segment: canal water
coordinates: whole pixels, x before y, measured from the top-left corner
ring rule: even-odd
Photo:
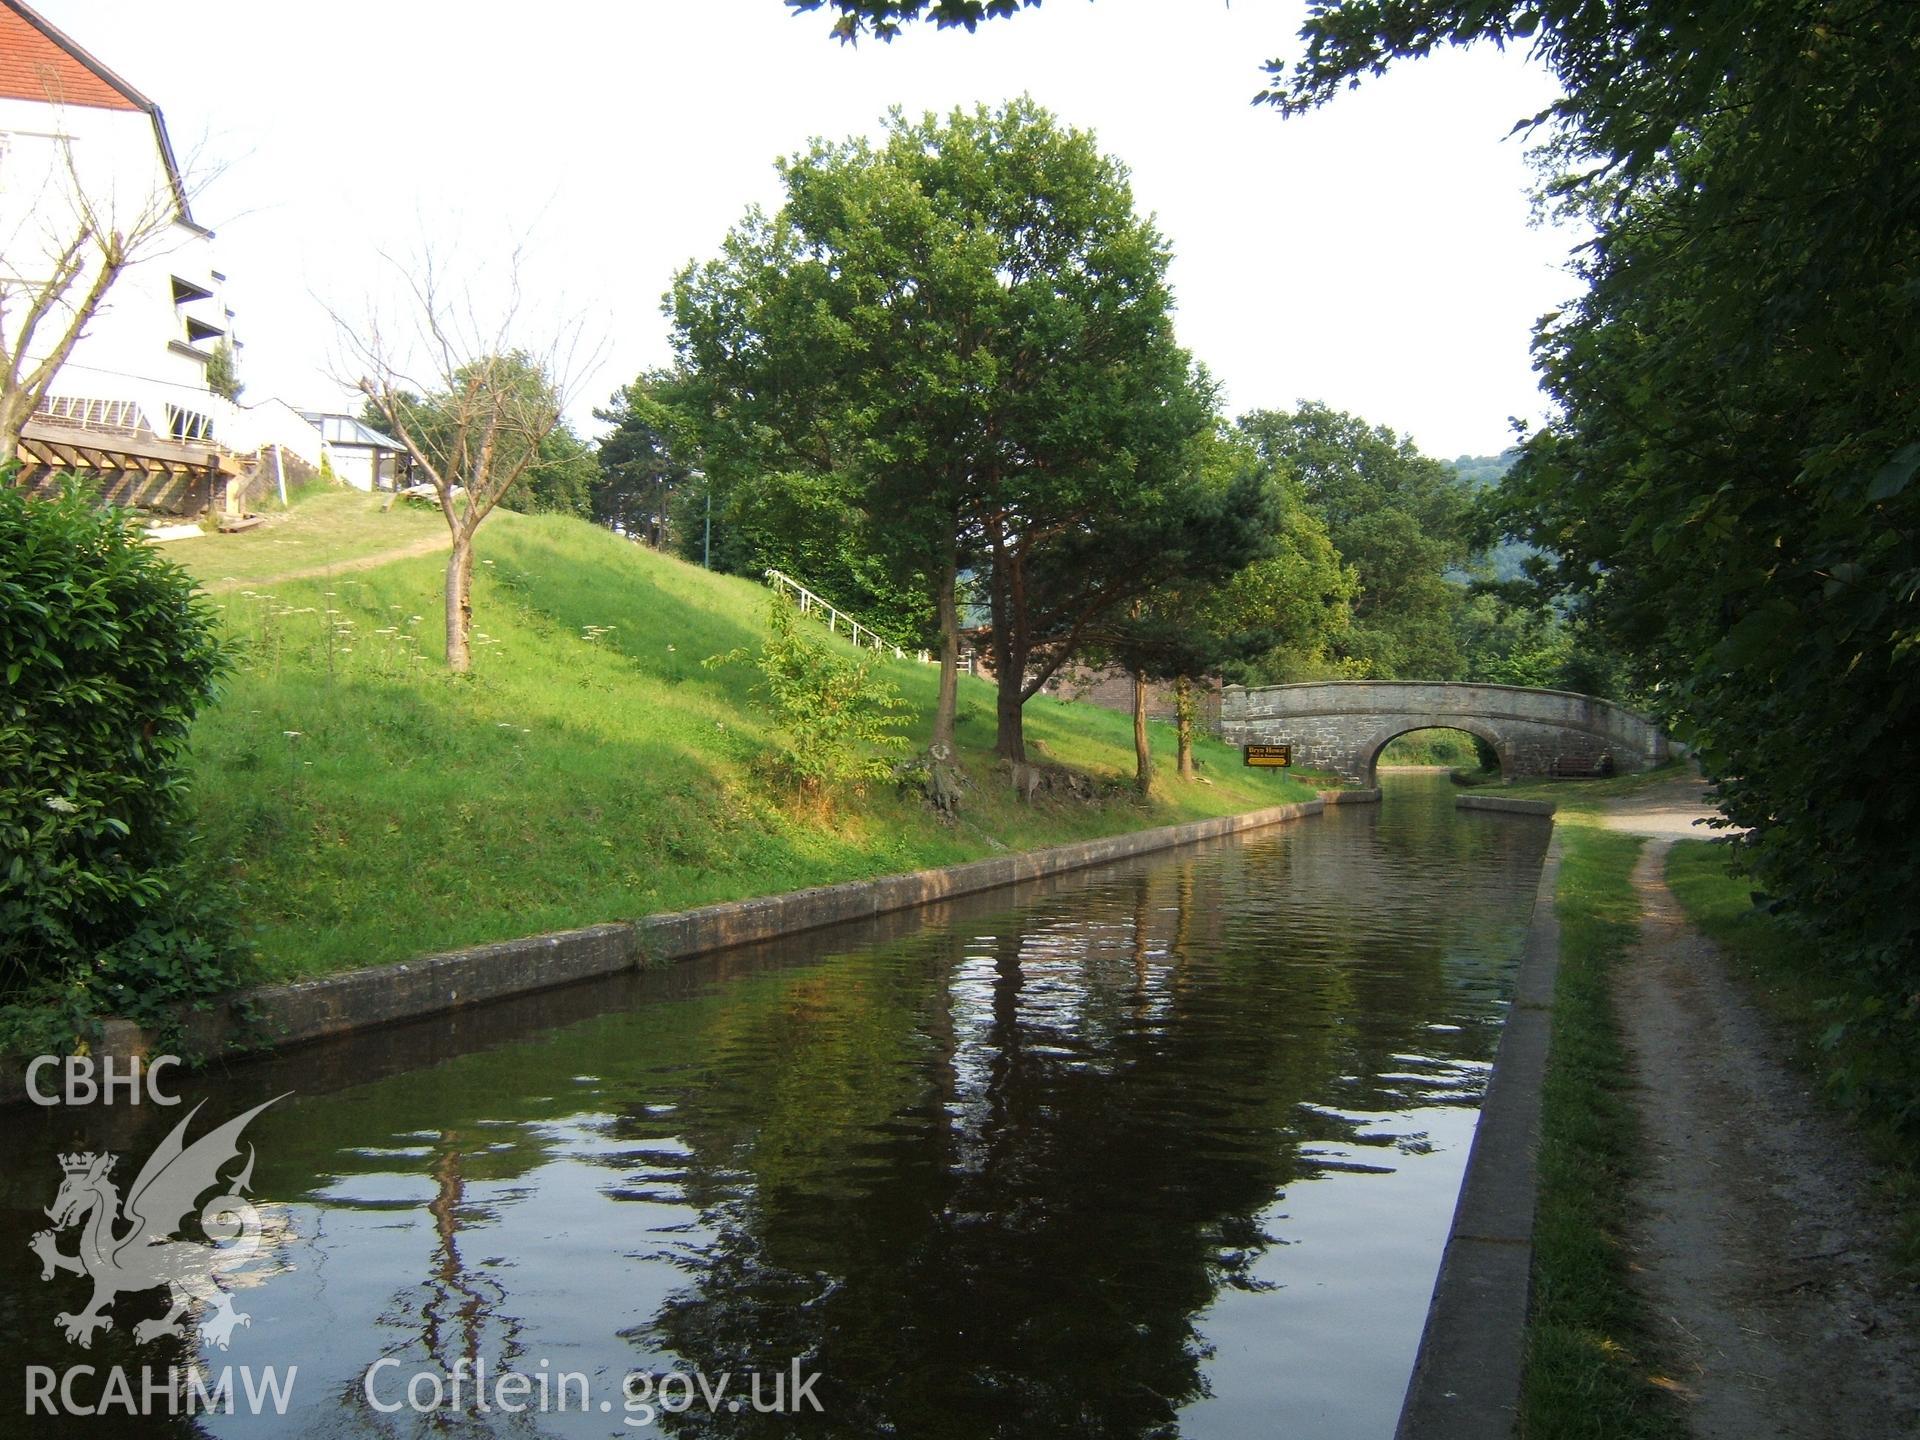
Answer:
[[[1299,1437],[1389,1437],[1417,1345],[1548,836],[1545,820],[1455,811],[1444,775],[1387,776],[1385,802],[911,916],[536,997],[179,1082],[185,1105],[0,1111],[0,1435],[424,1436]],[[164,1311],[162,1292],[126,1293],[84,1350],[54,1320],[86,1306],[89,1282],[30,1253],[74,1152],[113,1152],[119,1196],[196,1101],[189,1140],[286,1091],[246,1127],[221,1176],[251,1159],[260,1248],[223,1280],[248,1318],[224,1352],[195,1335],[137,1340],[135,1323]],[[149,1392],[192,1374],[226,1414],[165,1417],[197,1396]]]

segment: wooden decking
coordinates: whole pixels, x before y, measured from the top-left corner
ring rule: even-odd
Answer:
[[[16,454],[21,466],[18,484],[45,490],[58,475],[72,473],[99,479],[104,500],[193,516],[212,508],[222,508],[229,481],[245,473],[244,461],[213,447],[163,439],[152,434],[90,429],[36,418],[25,425]]]

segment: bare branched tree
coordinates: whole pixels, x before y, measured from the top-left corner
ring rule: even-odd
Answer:
[[[449,669],[463,673],[471,667],[471,596],[475,534],[486,517],[541,460],[541,445],[558,427],[579,376],[593,365],[581,352],[581,322],[568,320],[536,347],[519,333],[523,298],[520,282],[520,254],[516,250],[488,322],[469,293],[451,293],[431,253],[412,268],[397,263],[411,312],[404,330],[390,331],[375,317],[356,327],[332,315],[356,374],[349,384],[369,400],[407,451],[417,475],[432,486],[452,539],[445,584],[446,648]]]
[[[186,220],[187,195],[178,177],[160,168],[156,182],[131,206],[121,206],[118,194],[94,177],[83,177],[75,161],[71,137],[61,132],[51,137],[57,160],[38,180],[33,196],[7,195],[12,225],[0,240],[0,464],[15,457],[23,427],[39,406],[121,274],[131,265],[167,250],[176,222]]]

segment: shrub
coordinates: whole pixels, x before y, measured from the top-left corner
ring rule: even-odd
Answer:
[[[780,779],[805,795],[817,798],[832,787],[888,777],[893,769],[884,752],[903,748],[908,741],[900,732],[906,703],[892,683],[875,674],[874,659],[858,652],[844,653],[800,634],[792,605],[777,594],[771,602],[771,635],[754,661],[762,679],[755,688],[787,742],[784,752],[770,758],[770,768]],[[741,650],[707,663],[728,663],[748,658]]]
[[[232,958],[214,896],[190,877],[181,751],[197,708],[210,697],[222,662],[207,612],[195,599],[191,578],[143,541],[130,512],[96,508],[73,482],[55,499],[33,499],[10,485],[0,470],[0,813],[0,1002],[14,1043],[51,1015],[70,1040],[82,1038],[92,1016],[112,1010],[152,1020],[173,1000],[222,988],[232,981]]]

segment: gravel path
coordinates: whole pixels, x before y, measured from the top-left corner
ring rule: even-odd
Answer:
[[[1673,1378],[1685,1389],[1691,1433],[1703,1440],[1887,1440],[1920,1435],[1920,1291],[1891,1277],[1887,1225],[1868,1200],[1868,1171],[1845,1130],[1784,1064],[1787,1046],[1729,976],[1713,946],[1689,928],[1664,881],[1664,861],[1676,835],[1704,834],[1689,823],[1698,811],[1667,794],[1663,803],[1627,804],[1608,819],[1617,828],[1653,834],[1633,875],[1642,906],[1640,943],[1618,976],[1616,994],[1649,1153],[1632,1244],[1638,1280],[1685,1365]]]

